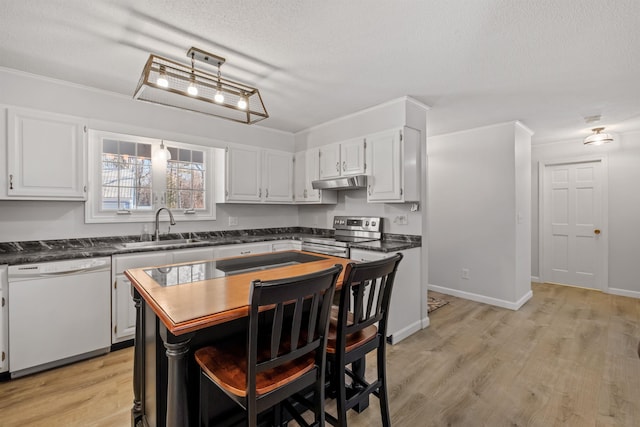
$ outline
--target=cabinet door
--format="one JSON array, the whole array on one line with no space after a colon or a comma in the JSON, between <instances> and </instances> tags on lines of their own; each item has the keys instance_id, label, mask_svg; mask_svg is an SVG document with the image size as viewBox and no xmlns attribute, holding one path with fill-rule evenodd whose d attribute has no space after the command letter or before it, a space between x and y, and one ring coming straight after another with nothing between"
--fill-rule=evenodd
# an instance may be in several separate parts
<instances>
[{"instance_id":1,"label":"cabinet door","mask_svg":"<svg viewBox=\"0 0 640 427\"><path fill-rule=\"evenodd\" d=\"M155 266L170 263L170 253L147 253L127 255L116 255L112 257L112 279L113 283L112 296L112 343L115 343L134 338L136 319L136 313L131 291L131 283L124 274L125 270L129 269Z\"/></svg>"},{"instance_id":2,"label":"cabinet door","mask_svg":"<svg viewBox=\"0 0 640 427\"><path fill-rule=\"evenodd\" d=\"M326 146L320 147L319 151L320 155L320 179L323 179L339 177L341 173L340 156L340 144L331 144Z\"/></svg>"},{"instance_id":3,"label":"cabinet door","mask_svg":"<svg viewBox=\"0 0 640 427\"><path fill-rule=\"evenodd\" d=\"M272 252L272 243L267 242L265 243L241 244L231 245L216 247L216 251L215 258L224 258L237 256L258 254Z\"/></svg>"},{"instance_id":4,"label":"cabinet door","mask_svg":"<svg viewBox=\"0 0 640 427\"><path fill-rule=\"evenodd\" d=\"M178 263L198 261L205 260L210 260L214 259L214 247L204 247L206 248L183 249L172 251L172 259L171 263Z\"/></svg>"},{"instance_id":5,"label":"cabinet door","mask_svg":"<svg viewBox=\"0 0 640 427\"><path fill-rule=\"evenodd\" d=\"M265 150L263 155L264 163L263 188L264 186L263 199L266 202L293 202L293 169L294 165L292 153L277 151Z\"/></svg>"},{"instance_id":6,"label":"cabinet door","mask_svg":"<svg viewBox=\"0 0 640 427\"><path fill-rule=\"evenodd\" d=\"M7 159L8 185L7 196L26 199L77 200L86 200L86 174L85 170L86 134L84 125L79 118L23 109L9 108L8 113L8 155Z\"/></svg>"},{"instance_id":7,"label":"cabinet door","mask_svg":"<svg viewBox=\"0 0 640 427\"><path fill-rule=\"evenodd\" d=\"M4 372L8 370L8 312L6 284L7 282L7 265L0 266L0 372Z\"/></svg>"},{"instance_id":8,"label":"cabinet door","mask_svg":"<svg viewBox=\"0 0 640 427\"><path fill-rule=\"evenodd\" d=\"M302 203L306 201L307 189L306 164L307 152L297 152L294 156L294 176L293 180L294 186L294 201L297 203Z\"/></svg>"},{"instance_id":9,"label":"cabinet door","mask_svg":"<svg viewBox=\"0 0 640 427\"><path fill-rule=\"evenodd\" d=\"M226 201L231 202L235 201L250 202L260 202L262 197L261 180L261 168L262 164L261 157L261 150L251 147L227 147L226 172Z\"/></svg>"},{"instance_id":10,"label":"cabinet door","mask_svg":"<svg viewBox=\"0 0 640 427\"><path fill-rule=\"evenodd\" d=\"M136 312L132 297L131 288L131 283L124 274L118 274L114 283L115 291L115 319L112 318L112 343L118 342L133 338L135 333L136 317Z\"/></svg>"},{"instance_id":11,"label":"cabinet door","mask_svg":"<svg viewBox=\"0 0 640 427\"><path fill-rule=\"evenodd\" d=\"M306 151L305 163L306 175L305 181L306 191L306 200L309 202L321 202L321 190L313 189L312 185L312 181L320 179L320 148L314 148Z\"/></svg>"},{"instance_id":12,"label":"cabinet door","mask_svg":"<svg viewBox=\"0 0 640 427\"><path fill-rule=\"evenodd\" d=\"M399 130L378 133L367 138L367 165L370 167L369 172L367 192L367 199L369 202L376 201L398 201L402 200L402 145L401 134Z\"/></svg>"},{"instance_id":13,"label":"cabinet door","mask_svg":"<svg viewBox=\"0 0 640 427\"><path fill-rule=\"evenodd\" d=\"M345 141L340 144L341 148L341 175L357 175L366 173L365 158L365 140L362 138L356 138L356 139Z\"/></svg>"}]
</instances>

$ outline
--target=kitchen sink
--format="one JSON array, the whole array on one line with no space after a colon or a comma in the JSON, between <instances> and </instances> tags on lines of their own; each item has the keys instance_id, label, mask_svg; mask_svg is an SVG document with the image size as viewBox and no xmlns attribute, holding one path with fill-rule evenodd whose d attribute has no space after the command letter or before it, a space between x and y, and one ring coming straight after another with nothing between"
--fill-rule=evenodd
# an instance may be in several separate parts
<instances>
[{"instance_id":1,"label":"kitchen sink","mask_svg":"<svg viewBox=\"0 0 640 427\"><path fill-rule=\"evenodd\" d=\"M156 247L178 245L182 245L198 243L203 242L198 239L168 239L170 240L150 241L145 241L124 243L119 246L126 248L137 248Z\"/></svg>"}]
</instances>

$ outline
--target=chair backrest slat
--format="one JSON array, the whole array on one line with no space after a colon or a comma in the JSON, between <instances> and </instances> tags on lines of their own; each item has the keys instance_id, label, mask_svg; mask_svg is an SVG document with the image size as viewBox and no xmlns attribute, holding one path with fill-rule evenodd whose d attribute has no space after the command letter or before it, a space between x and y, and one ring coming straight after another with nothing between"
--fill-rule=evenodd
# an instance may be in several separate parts
<instances>
[{"instance_id":1,"label":"chair backrest slat","mask_svg":"<svg viewBox=\"0 0 640 427\"><path fill-rule=\"evenodd\" d=\"M329 321L329 316L337 279L342 270L342 266L338 264L328 269L307 275L269 281L256 280L252 282L250 302L249 328L247 332L248 365L247 370L247 396L250 398L256 394L255 383L257 373L276 367L305 355L319 348L323 351L316 352L315 356L318 362L323 357ZM268 354L257 354L261 343L267 344Z\"/></svg>"},{"instance_id":2,"label":"chair backrest slat","mask_svg":"<svg viewBox=\"0 0 640 427\"><path fill-rule=\"evenodd\" d=\"M378 332L386 335L386 321L394 280L398 265L402 258L402 254L398 253L391 257L375 261L360 263L351 263L346 266L345 277L341 290L339 315L337 329L337 346L345 346L346 336L355 333L378 322ZM350 311L353 319L348 315Z\"/></svg>"}]
</instances>

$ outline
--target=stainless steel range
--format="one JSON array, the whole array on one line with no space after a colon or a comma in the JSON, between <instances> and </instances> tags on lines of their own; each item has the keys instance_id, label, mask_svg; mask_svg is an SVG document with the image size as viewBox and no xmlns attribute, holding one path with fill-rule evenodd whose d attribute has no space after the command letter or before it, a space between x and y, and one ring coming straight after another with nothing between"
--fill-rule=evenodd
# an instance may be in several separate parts
<instances>
[{"instance_id":1,"label":"stainless steel range","mask_svg":"<svg viewBox=\"0 0 640 427\"><path fill-rule=\"evenodd\" d=\"M356 243L380 240L382 235L382 219L378 217L346 216L335 216L333 221L334 237L304 237L302 240L302 250L312 252L346 258L350 258L349 244Z\"/></svg>"}]
</instances>

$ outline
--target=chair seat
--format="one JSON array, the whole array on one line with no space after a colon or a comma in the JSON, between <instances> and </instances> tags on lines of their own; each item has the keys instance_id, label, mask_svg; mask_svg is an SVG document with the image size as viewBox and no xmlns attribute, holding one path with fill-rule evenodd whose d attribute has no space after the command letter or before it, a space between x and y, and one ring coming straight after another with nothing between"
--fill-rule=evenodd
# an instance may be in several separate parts
<instances>
[{"instance_id":1,"label":"chair seat","mask_svg":"<svg viewBox=\"0 0 640 427\"><path fill-rule=\"evenodd\" d=\"M205 373L222 388L235 395L242 397L246 396L246 385L247 365L246 342L237 340L223 343L218 345L201 348L195 352L195 359ZM275 368L258 373L256 377L256 392L258 396L269 392L300 377L314 368L315 364L315 356L313 352L298 359L293 360ZM268 346L262 346L258 354L258 361L268 359L268 355L261 358L261 354L269 354Z\"/></svg>"},{"instance_id":2,"label":"chair seat","mask_svg":"<svg viewBox=\"0 0 640 427\"><path fill-rule=\"evenodd\" d=\"M377 326L371 325L355 333L347 335L346 340L346 353L356 348L375 338L377 331ZM327 353L335 354L337 345L336 341L337 331L337 327L339 307L333 305L331 312L329 324L329 329L327 337ZM353 315L350 311L347 315L348 324L353 322Z\"/></svg>"}]
</instances>

